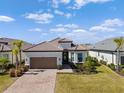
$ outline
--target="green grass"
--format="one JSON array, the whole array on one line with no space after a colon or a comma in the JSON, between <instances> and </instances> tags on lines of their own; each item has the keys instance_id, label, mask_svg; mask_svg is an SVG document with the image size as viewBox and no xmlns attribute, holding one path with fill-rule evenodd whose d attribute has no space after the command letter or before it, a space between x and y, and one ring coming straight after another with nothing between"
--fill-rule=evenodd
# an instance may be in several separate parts
<instances>
[{"instance_id":1,"label":"green grass","mask_svg":"<svg viewBox=\"0 0 124 93\"><path fill-rule=\"evenodd\" d=\"M57 74L57 78L56 85L55 93L124 93L124 77L120 76L108 68L109 67L103 66L101 66L96 69L101 72L97 73L99 74L86 75L72 74Z\"/></svg>"},{"instance_id":2,"label":"green grass","mask_svg":"<svg viewBox=\"0 0 124 93\"><path fill-rule=\"evenodd\" d=\"M11 85L14 81L11 77L8 76L10 75L4 75L0 74L0 93L3 93L4 90Z\"/></svg>"}]
</instances>

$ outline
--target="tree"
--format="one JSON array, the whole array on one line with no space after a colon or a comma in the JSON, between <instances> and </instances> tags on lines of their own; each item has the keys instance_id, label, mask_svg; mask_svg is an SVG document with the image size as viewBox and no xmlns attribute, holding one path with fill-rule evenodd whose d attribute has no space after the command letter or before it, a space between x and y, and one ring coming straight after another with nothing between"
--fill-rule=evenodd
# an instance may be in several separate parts
<instances>
[{"instance_id":1,"label":"tree","mask_svg":"<svg viewBox=\"0 0 124 93\"><path fill-rule=\"evenodd\" d=\"M4 68L5 70L5 66L9 61L7 58L3 57L0 58L0 63L2 67L2 73Z\"/></svg>"},{"instance_id":2,"label":"tree","mask_svg":"<svg viewBox=\"0 0 124 93\"><path fill-rule=\"evenodd\" d=\"M117 53L117 62L116 60L117 64L116 70L119 71L120 58L120 50L122 49L124 42L124 38L122 37L114 39L115 44L116 42L117 49L116 47Z\"/></svg>"},{"instance_id":3,"label":"tree","mask_svg":"<svg viewBox=\"0 0 124 93\"><path fill-rule=\"evenodd\" d=\"M18 60L18 56L19 52L18 48L16 48L12 50L12 52L15 56L16 62L16 70L18 67L18 62L19 64Z\"/></svg>"},{"instance_id":4,"label":"tree","mask_svg":"<svg viewBox=\"0 0 124 93\"><path fill-rule=\"evenodd\" d=\"M23 41L21 40L15 40L17 41L13 42L13 45L17 48L19 49L17 49L18 51L20 61L19 59L20 62L19 65L22 61L22 51Z\"/></svg>"}]
</instances>

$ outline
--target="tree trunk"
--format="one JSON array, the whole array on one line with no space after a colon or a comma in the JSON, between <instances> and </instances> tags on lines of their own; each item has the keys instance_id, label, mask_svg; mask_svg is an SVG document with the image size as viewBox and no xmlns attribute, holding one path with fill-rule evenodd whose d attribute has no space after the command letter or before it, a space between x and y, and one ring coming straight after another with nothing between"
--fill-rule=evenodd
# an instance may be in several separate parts
<instances>
[{"instance_id":1,"label":"tree trunk","mask_svg":"<svg viewBox=\"0 0 124 93\"><path fill-rule=\"evenodd\" d=\"M20 58L19 62L20 60L19 65L21 65L22 59L21 50L19 50L19 58Z\"/></svg>"},{"instance_id":2,"label":"tree trunk","mask_svg":"<svg viewBox=\"0 0 124 93\"><path fill-rule=\"evenodd\" d=\"M116 69L118 73L119 71L119 69L120 57L119 49L117 49L117 63L116 61L117 66Z\"/></svg>"},{"instance_id":3,"label":"tree trunk","mask_svg":"<svg viewBox=\"0 0 124 93\"><path fill-rule=\"evenodd\" d=\"M15 56L16 60L16 69L18 69L18 56L17 55Z\"/></svg>"}]
</instances>

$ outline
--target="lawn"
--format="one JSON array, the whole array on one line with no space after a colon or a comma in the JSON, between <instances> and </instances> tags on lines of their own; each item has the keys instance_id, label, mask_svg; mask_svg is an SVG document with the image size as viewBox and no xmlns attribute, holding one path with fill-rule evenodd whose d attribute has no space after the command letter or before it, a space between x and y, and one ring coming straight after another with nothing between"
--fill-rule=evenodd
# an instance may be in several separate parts
<instances>
[{"instance_id":1,"label":"lawn","mask_svg":"<svg viewBox=\"0 0 124 93\"><path fill-rule=\"evenodd\" d=\"M14 82L14 80L13 79L8 76L10 75L1 75L0 73L0 93L3 93L4 90Z\"/></svg>"},{"instance_id":2,"label":"lawn","mask_svg":"<svg viewBox=\"0 0 124 93\"><path fill-rule=\"evenodd\" d=\"M108 68L109 67L103 66L101 66L96 69L101 72L97 73L99 74L86 75L72 74L57 74L57 78L56 85L55 93L124 93L124 77L120 76Z\"/></svg>"}]
</instances>

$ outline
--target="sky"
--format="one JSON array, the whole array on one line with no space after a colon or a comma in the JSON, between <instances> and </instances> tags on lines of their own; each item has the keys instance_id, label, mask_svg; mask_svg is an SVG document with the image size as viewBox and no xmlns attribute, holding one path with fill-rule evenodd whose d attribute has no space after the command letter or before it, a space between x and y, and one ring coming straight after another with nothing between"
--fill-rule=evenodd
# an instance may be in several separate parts
<instances>
[{"instance_id":1,"label":"sky","mask_svg":"<svg viewBox=\"0 0 124 93\"><path fill-rule=\"evenodd\" d=\"M59 37L64 37L69 38L73 40L78 43L95 43L99 41L103 40L107 38L117 37L124 36L124 0L0 0L0 37L12 38L24 40L31 43L39 43L43 41L50 40Z\"/></svg>"}]
</instances>

